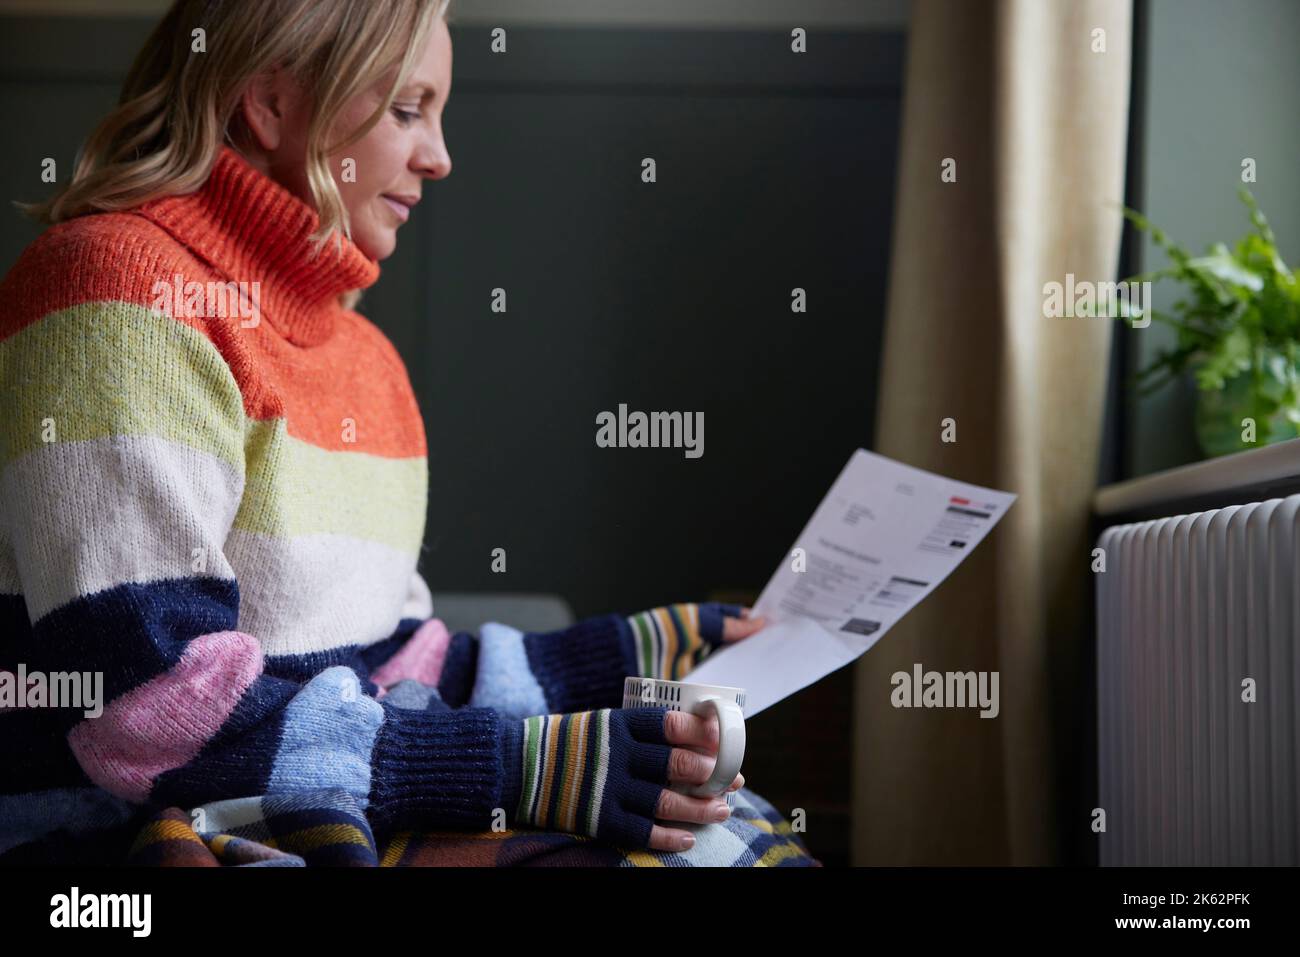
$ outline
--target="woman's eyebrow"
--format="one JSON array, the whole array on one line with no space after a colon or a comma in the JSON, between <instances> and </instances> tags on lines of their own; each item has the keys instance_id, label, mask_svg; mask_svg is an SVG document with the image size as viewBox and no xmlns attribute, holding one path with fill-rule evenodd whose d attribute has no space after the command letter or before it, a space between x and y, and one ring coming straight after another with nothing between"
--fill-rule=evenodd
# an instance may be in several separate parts
<instances>
[{"instance_id":1,"label":"woman's eyebrow","mask_svg":"<svg viewBox=\"0 0 1300 957\"><path fill-rule=\"evenodd\" d=\"M434 87L423 83L417 83L413 84L409 84L399 91L399 95L414 93L419 93L422 101L432 99L436 96L436 91Z\"/></svg>"}]
</instances>

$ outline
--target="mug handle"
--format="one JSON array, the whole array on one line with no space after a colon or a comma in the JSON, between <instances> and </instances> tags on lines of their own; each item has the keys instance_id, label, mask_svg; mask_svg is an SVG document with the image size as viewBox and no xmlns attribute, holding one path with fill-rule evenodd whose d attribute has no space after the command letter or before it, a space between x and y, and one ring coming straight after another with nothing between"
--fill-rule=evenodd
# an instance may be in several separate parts
<instances>
[{"instance_id":1,"label":"mug handle","mask_svg":"<svg viewBox=\"0 0 1300 957\"><path fill-rule=\"evenodd\" d=\"M718 796L723 795L741 770L746 744L746 734L742 708L733 700L717 696L710 696L700 699L699 704L711 707L718 717L720 732L719 748L713 773L708 781L695 787L691 793L695 796Z\"/></svg>"}]
</instances>

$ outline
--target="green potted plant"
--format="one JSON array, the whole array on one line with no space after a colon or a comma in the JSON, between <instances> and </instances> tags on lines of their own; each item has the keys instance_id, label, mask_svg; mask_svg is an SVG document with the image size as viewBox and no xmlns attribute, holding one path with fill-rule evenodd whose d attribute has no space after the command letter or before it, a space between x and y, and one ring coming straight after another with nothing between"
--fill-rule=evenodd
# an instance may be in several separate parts
<instances>
[{"instance_id":1,"label":"green potted plant","mask_svg":"<svg viewBox=\"0 0 1300 957\"><path fill-rule=\"evenodd\" d=\"M1133 277L1128 282L1174 279L1187 291L1168 313L1152 309L1150 318L1176 329L1175 347L1163 350L1135 377L1139 395L1147 395L1192 369L1199 390L1194 429L1204 454L1212 457L1300 436L1300 285L1277 251L1274 235L1252 194L1243 186L1237 192L1248 209L1253 228L1231 248L1216 242L1204 256L1195 257L1136 211L1124 206L1124 215L1166 252L1172 265ZM1136 315L1126 315L1131 324Z\"/></svg>"}]
</instances>

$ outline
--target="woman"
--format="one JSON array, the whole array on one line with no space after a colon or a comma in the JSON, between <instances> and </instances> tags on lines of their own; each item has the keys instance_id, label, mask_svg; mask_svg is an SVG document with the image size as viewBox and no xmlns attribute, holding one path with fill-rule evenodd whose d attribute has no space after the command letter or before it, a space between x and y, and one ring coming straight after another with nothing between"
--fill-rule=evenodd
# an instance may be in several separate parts
<instances>
[{"instance_id":1,"label":"woman","mask_svg":"<svg viewBox=\"0 0 1300 957\"><path fill-rule=\"evenodd\" d=\"M433 616L429 590L415 569L425 516L427 465L423 425L402 360L381 332L351 308L375 280L426 180L443 180L452 169L440 122L451 89L451 46L443 1L289 0L272 5L180 0L157 27L129 74L119 105L90 136L71 182L32 212L53 226L26 250L0 287L0 418L5 424L0 532L0 601L8 639L0 667L28 673L103 672L102 713L10 707L0 750L0 821L14 822L0 849L98 834L152 806L183 807L262 793L343 789L361 805L377 834L412 828L488 829L496 821L590 835L624 848L669 852L691 847L692 833L672 824L725 818L727 803L669 791L668 783L706 781L717 749L717 721L670 711L618 708L625 674L680 677L723 642L745 638L764 624L737 607L689 604L590 619L562 631L529 635L501 625L453 635Z\"/></svg>"}]
</instances>

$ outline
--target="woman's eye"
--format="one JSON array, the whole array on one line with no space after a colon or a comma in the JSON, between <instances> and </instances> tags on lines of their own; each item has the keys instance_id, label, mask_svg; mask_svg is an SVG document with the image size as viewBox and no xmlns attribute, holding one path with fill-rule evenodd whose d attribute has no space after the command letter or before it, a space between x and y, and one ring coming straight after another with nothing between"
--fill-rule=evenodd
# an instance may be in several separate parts
<instances>
[{"instance_id":1,"label":"woman's eye","mask_svg":"<svg viewBox=\"0 0 1300 957\"><path fill-rule=\"evenodd\" d=\"M392 107L393 114L401 125L406 126L415 120L419 118L420 114L416 112L412 112L401 109L397 107Z\"/></svg>"}]
</instances>

